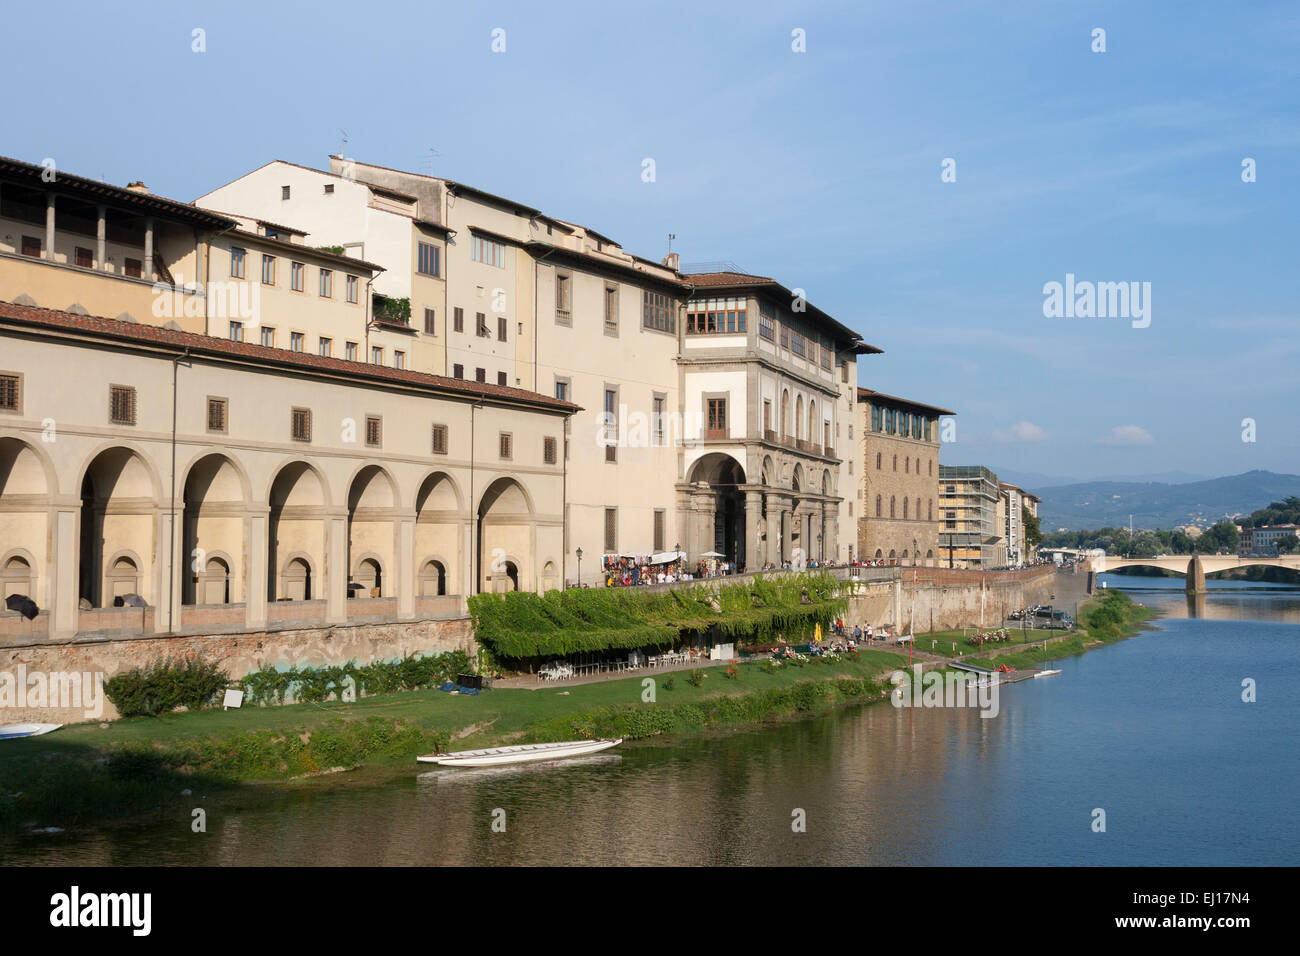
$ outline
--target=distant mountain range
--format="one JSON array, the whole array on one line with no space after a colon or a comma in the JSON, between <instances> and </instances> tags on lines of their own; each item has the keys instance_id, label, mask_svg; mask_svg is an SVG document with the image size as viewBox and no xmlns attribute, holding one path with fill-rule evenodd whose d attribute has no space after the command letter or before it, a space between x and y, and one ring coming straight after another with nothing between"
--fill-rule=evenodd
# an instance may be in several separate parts
<instances>
[{"instance_id":1,"label":"distant mountain range","mask_svg":"<svg viewBox=\"0 0 1300 956\"><path fill-rule=\"evenodd\" d=\"M1038 491L1045 488L1098 482L1157 483L1181 484L1209 480L1209 476L1179 471L1173 471L1140 475L1103 475L1086 480L1073 477L1022 471L992 467L1001 481L1012 483L1028 490Z\"/></svg>"},{"instance_id":2,"label":"distant mountain range","mask_svg":"<svg viewBox=\"0 0 1300 956\"><path fill-rule=\"evenodd\" d=\"M1152 481L1093 481L1054 486L1036 485L1032 480L1021 485L1042 498L1039 513L1043 532L1128 526L1130 513L1135 527L1168 529L1189 524L1207 527L1215 521L1249 514L1289 495L1300 494L1300 476L1256 470L1239 475L1179 483ZM1022 482L998 474L1003 481Z\"/></svg>"}]
</instances>

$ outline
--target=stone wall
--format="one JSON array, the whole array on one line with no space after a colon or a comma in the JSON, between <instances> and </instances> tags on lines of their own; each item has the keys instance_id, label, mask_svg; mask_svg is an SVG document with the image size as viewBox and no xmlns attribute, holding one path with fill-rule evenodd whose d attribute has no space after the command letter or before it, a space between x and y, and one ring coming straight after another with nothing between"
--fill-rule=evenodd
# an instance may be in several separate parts
<instances>
[{"instance_id":1,"label":"stone wall","mask_svg":"<svg viewBox=\"0 0 1300 956\"><path fill-rule=\"evenodd\" d=\"M1013 572L988 573L940 569L900 569L892 581L862 584L851 598L845 623L887 627L907 633L910 624L917 634L931 629L944 630L980 625L981 617L981 581L985 584L983 619L985 626L997 626L1011 610L1030 605L1050 604L1074 613L1076 603L1085 597L1087 574L1058 573L1052 568L1045 567Z\"/></svg>"},{"instance_id":2,"label":"stone wall","mask_svg":"<svg viewBox=\"0 0 1300 956\"><path fill-rule=\"evenodd\" d=\"M469 617L455 619L356 624L222 634L110 639L91 642L40 643L0 648L0 724L28 721L72 723L96 719L113 719L118 715L110 702L102 701L102 714L94 713L99 695L96 675L109 676L163 659L195 656L220 663L233 680L269 665L282 669L298 666L318 667L354 661L359 664L426 653L439 653L459 649L476 654ZM53 685L59 675L82 675L80 683L94 680L95 693L86 695L78 686L75 697L46 691L44 706L30 706L37 684ZM17 696L20 669L27 682L23 702Z\"/></svg>"}]
</instances>

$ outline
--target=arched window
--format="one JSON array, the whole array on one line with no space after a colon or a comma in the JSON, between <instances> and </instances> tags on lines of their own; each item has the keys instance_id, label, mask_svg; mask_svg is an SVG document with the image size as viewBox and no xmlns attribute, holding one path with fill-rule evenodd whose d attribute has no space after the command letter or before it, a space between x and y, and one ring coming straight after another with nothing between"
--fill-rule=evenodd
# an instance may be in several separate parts
<instances>
[{"instance_id":1,"label":"arched window","mask_svg":"<svg viewBox=\"0 0 1300 956\"><path fill-rule=\"evenodd\" d=\"M896 517L896 501L895 497L891 496L890 515L891 519Z\"/></svg>"},{"instance_id":2,"label":"arched window","mask_svg":"<svg viewBox=\"0 0 1300 956\"><path fill-rule=\"evenodd\" d=\"M880 470L882 469L882 453L878 452L877 455L877 469Z\"/></svg>"},{"instance_id":3,"label":"arched window","mask_svg":"<svg viewBox=\"0 0 1300 956\"><path fill-rule=\"evenodd\" d=\"M896 472L897 470L897 460L898 456L895 454L893 457L893 471Z\"/></svg>"},{"instance_id":4,"label":"arched window","mask_svg":"<svg viewBox=\"0 0 1300 956\"><path fill-rule=\"evenodd\" d=\"M910 455L905 458L905 473L910 473Z\"/></svg>"},{"instance_id":5,"label":"arched window","mask_svg":"<svg viewBox=\"0 0 1300 956\"><path fill-rule=\"evenodd\" d=\"M915 512L914 512L916 520L920 520L921 508L921 499L918 497L916 500Z\"/></svg>"},{"instance_id":6,"label":"arched window","mask_svg":"<svg viewBox=\"0 0 1300 956\"><path fill-rule=\"evenodd\" d=\"M927 503L927 520L933 520L933 502L930 498Z\"/></svg>"},{"instance_id":7,"label":"arched window","mask_svg":"<svg viewBox=\"0 0 1300 956\"><path fill-rule=\"evenodd\" d=\"M909 499L904 498L903 507L903 518L908 520L909 514Z\"/></svg>"},{"instance_id":8,"label":"arched window","mask_svg":"<svg viewBox=\"0 0 1300 956\"><path fill-rule=\"evenodd\" d=\"M882 496L878 494L876 497L876 502L875 513L876 517L882 517Z\"/></svg>"}]
</instances>

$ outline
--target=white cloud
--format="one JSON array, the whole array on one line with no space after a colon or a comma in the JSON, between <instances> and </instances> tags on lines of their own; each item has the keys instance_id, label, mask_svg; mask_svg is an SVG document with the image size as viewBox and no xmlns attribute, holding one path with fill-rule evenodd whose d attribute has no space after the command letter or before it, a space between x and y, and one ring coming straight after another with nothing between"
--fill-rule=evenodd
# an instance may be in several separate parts
<instances>
[{"instance_id":1,"label":"white cloud","mask_svg":"<svg viewBox=\"0 0 1300 956\"><path fill-rule=\"evenodd\" d=\"M993 440L997 442L1036 442L1046 440L1049 436L1048 432L1040 426L1027 421L1021 421L1004 430L1000 429L993 432Z\"/></svg>"},{"instance_id":2,"label":"white cloud","mask_svg":"<svg viewBox=\"0 0 1300 956\"><path fill-rule=\"evenodd\" d=\"M1118 445L1143 445L1153 443L1154 437L1145 429L1136 425L1121 425L1113 428L1103 440L1105 444Z\"/></svg>"}]
</instances>

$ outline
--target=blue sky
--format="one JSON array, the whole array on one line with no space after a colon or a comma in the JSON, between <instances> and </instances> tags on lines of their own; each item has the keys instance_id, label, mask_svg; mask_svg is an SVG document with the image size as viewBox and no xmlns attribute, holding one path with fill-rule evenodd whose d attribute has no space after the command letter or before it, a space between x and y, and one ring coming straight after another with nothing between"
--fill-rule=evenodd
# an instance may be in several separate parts
<instances>
[{"instance_id":1,"label":"blue sky","mask_svg":"<svg viewBox=\"0 0 1300 956\"><path fill-rule=\"evenodd\" d=\"M1261 468L1300 474L1300 269L1295 265L1300 155L1300 6L1293 3L909 3L367 3L171 3L12 5L6 9L9 74L28 77L27 97L7 96L0 153L117 183L141 178L157 193L186 201L275 157L320 167L346 134L351 157L426 172L432 146L435 172L590 225L643 256L662 257L670 231L685 262L729 261L797 288L886 352L863 362L860 384L957 410L957 443L942 449L942 460L1083 478L1183 471L1211 476ZM1151 282L1151 326L1137 330L1124 318L1044 318L1043 283L1078 280ZM191 52L192 29L206 30L206 53ZM1256 160L1257 182L1242 183L1241 161ZM956 160L956 182L940 182L943 159ZM641 182L643 158L656 160L656 182ZM1242 442L1242 419L1256 420L1256 442ZM493 28L505 29L505 53L491 52ZM791 51L793 29L806 31L806 53ZM1106 52L1092 52L1094 27L1106 30Z\"/></svg>"}]
</instances>

